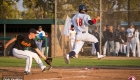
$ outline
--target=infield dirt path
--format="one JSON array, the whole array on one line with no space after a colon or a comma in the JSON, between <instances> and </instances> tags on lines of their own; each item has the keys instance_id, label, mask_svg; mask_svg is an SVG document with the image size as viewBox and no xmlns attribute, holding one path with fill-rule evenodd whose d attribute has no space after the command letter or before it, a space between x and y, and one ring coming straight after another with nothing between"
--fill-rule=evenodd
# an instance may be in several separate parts
<instances>
[{"instance_id":1,"label":"infield dirt path","mask_svg":"<svg viewBox=\"0 0 140 80\"><path fill-rule=\"evenodd\" d=\"M24 67L5 67L7 68L3 67L0 67L0 78L2 78L2 75L22 75L24 76L24 80L128 80L128 77L133 76L134 76L138 79L135 80L140 80L140 69L128 69L128 68L123 70L122 68L120 69L102 69L102 68L98 70L91 69L89 70L85 70L82 68L68 68L70 69L62 68L52 68L50 71L42 72L41 71L39 68L32 68L32 74L30 75L23 75L23 72L24 71Z\"/></svg>"}]
</instances>

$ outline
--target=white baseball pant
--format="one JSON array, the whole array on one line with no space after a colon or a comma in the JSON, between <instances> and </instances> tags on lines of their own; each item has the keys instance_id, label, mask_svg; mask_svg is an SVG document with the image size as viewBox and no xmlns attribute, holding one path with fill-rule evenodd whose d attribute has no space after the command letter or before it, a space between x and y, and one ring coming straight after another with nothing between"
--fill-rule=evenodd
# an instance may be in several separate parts
<instances>
[{"instance_id":1,"label":"white baseball pant","mask_svg":"<svg viewBox=\"0 0 140 80\"><path fill-rule=\"evenodd\" d=\"M94 43L92 43L92 47L91 54L95 56L96 55L96 51Z\"/></svg>"},{"instance_id":2,"label":"white baseball pant","mask_svg":"<svg viewBox=\"0 0 140 80\"><path fill-rule=\"evenodd\" d=\"M138 57L140 57L140 53L139 46L139 39L136 39L136 41L137 51L136 52Z\"/></svg>"},{"instance_id":3,"label":"white baseball pant","mask_svg":"<svg viewBox=\"0 0 140 80\"><path fill-rule=\"evenodd\" d=\"M120 44L120 51L121 53L125 53L126 55L126 49L127 45L125 44Z\"/></svg>"},{"instance_id":4,"label":"white baseball pant","mask_svg":"<svg viewBox=\"0 0 140 80\"><path fill-rule=\"evenodd\" d=\"M43 41L42 40L38 41L36 39L36 44L41 52L42 49L42 45Z\"/></svg>"},{"instance_id":5,"label":"white baseball pant","mask_svg":"<svg viewBox=\"0 0 140 80\"><path fill-rule=\"evenodd\" d=\"M13 55L18 58L21 58L26 59L26 64L25 71L26 71L30 72L31 70L32 62L32 58L36 61L37 65L38 63L42 71L46 66L45 67L43 63L37 54L33 52L26 50L19 50L15 48L13 48L13 49L12 52L13 50Z\"/></svg>"},{"instance_id":6,"label":"white baseball pant","mask_svg":"<svg viewBox=\"0 0 140 80\"><path fill-rule=\"evenodd\" d=\"M135 51L136 49L136 45L135 47L136 42L134 38L130 41L127 41L127 55L125 56L129 57L130 48L130 44L132 47L133 57L136 57Z\"/></svg>"},{"instance_id":7,"label":"white baseball pant","mask_svg":"<svg viewBox=\"0 0 140 80\"><path fill-rule=\"evenodd\" d=\"M120 42L115 42L115 53L118 57L118 53L120 49Z\"/></svg>"},{"instance_id":8,"label":"white baseball pant","mask_svg":"<svg viewBox=\"0 0 140 80\"><path fill-rule=\"evenodd\" d=\"M77 54L78 54L82 47L84 43L84 41L86 41L96 43L98 42L98 39L94 36L90 34L87 32L86 33L78 32L78 34L76 36L75 48L72 50Z\"/></svg>"},{"instance_id":9,"label":"white baseball pant","mask_svg":"<svg viewBox=\"0 0 140 80\"><path fill-rule=\"evenodd\" d=\"M75 39L70 39L71 47L72 51L75 43Z\"/></svg>"},{"instance_id":10,"label":"white baseball pant","mask_svg":"<svg viewBox=\"0 0 140 80\"><path fill-rule=\"evenodd\" d=\"M106 41L103 48L103 55L107 56L106 55L106 51L108 46L108 41Z\"/></svg>"},{"instance_id":11,"label":"white baseball pant","mask_svg":"<svg viewBox=\"0 0 140 80\"><path fill-rule=\"evenodd\" d=\"M48 56L49 47L42 47L42 52L47 58Z\"/></svg>"}]
</instances>

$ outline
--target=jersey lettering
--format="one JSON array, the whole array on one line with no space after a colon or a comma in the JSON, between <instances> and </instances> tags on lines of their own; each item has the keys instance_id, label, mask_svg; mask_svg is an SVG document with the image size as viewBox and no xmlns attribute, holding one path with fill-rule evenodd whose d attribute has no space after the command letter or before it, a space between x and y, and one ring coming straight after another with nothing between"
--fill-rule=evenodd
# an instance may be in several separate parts
<instances>
[{"instance_id":1,"label":"jersey lettering","mask_svg":"<svg viewBox=\"0 0 140 80\"><path fill-rule=\"evenodd\" d=\"M77 18L76 20L77 26L81 26L80 27L83 25L82 22L82 18Z\"/></svg>"},{"instance_id":2,"label":"jersey lettering","mask_svg":"<svg viewBox=\"0 0 140 80\"><path fill-rule=\"evenodd\" d=\"M27 47L30 47L31 45L31 43L27 43L24 41L22 41L21 44Z\"/></svg>"}]
</instances>

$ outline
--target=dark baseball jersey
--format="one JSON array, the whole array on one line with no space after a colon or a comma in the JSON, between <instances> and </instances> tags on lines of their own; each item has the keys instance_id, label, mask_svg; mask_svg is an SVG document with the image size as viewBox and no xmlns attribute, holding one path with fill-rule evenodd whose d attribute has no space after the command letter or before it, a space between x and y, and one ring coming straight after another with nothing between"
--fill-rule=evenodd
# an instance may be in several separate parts
<instances>
[{"instance_id":1,"label":"dark baseball jersey","mask_svg":"<svg viewBox=\"0 0 140 80\"><path fill-rule=\"evenodd\" d=\"M127 36L126 38L127 32L125 31L121 31L120 34L121 37L124 42L127 42ZM121 43L123 43L122 40Z\"/></svg>"},{"instance_id":2,"label":"dark baseball jersey","mask_svg":"<svg viewBox=\"0 0 140 80\"><path fill-rule=\"evenodd\" d=\"M19 50L24 50L28 47L35 48L37 48L37 46L34 40L33 39L29 39L28 34L20 34L22 35L17 35L15 36L17 40L16 40L14 45L13 48L15 48Z\"/></svg>"},{"instance_id":3,"label":"dark baseball jersey","mask_svg":"<svg viewBox=\"0 0 140 80\"><path fill-rule=\"evenodd\" d=\"M115 40L113 41L117 42L120 42L120 31L118 30L116 30L114 36Z\"/></svg>"}]
</instances>

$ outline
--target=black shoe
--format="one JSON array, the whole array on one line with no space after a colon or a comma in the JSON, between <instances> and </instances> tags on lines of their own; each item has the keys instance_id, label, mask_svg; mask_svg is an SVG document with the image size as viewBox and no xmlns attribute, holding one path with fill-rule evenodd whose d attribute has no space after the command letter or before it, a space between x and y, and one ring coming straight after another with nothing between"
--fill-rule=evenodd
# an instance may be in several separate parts
<instances>
[{"instance_id":1,"label":"black shoe","mask_svg":"<svg viewBox=\"0 0 140 80\"><path fill-rule=\"evenodd\" d=\"M24 75L28 75L32 73L30 72L24 71Z\"/></svg>"},{"instance_id":2,"label":"black shoe","mask_svg":"<svg viewBox=\"0 0 140 80\"><path fill-rule=\"evenodd\" d=\"M43 72L45 72L47 70L46 66L42 71Z\"/></svg>"}]
</instances>

